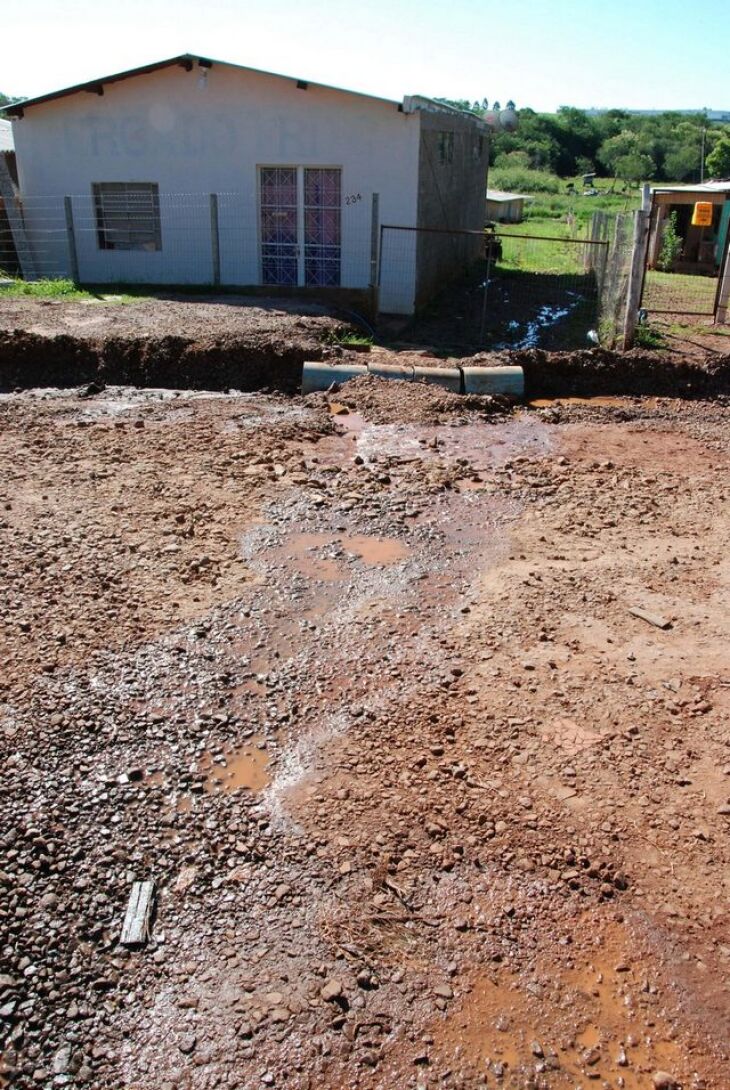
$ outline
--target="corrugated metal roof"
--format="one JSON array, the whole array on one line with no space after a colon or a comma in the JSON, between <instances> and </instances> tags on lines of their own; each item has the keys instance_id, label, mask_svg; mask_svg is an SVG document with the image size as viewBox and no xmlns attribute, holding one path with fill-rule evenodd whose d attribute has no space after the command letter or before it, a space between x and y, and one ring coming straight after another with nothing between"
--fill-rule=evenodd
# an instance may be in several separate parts
<instances>
[{"instance_id":1,"label":"corrugated metal roof","mask_svg":"<svg viewBox=\"0 0 730 1090\"><path fill-rule=\"evenodd\" d=\"M652 187L652 192L661 193L715 193L730 192L730 180L722 181L710 181L703 183L680 185L656 186Z\"/></svg>"},{"instance_id":2,"label":"corrugated metal roof","mask_svg":"<svg viewBox=\"0 0 730 1090\"><path fill-rule=\"evenodd\" d=\"M499 203L502 202L509 202L515 200L531 200L535 198L528 195L508 192L491 189L487 189L486 194L487 200Z\"/></svg>"},{"instance_id":3,"label":"corrugated metal roof","mask_svg":"<svg viewBox=\"0 0 730 1090\"><path fill-rule=\"evenodd\" d=\"M12 126L10 122L2 119L0 119L0 152L14 151L14 144L12 130Z\"/></svg>"}]
</instances>

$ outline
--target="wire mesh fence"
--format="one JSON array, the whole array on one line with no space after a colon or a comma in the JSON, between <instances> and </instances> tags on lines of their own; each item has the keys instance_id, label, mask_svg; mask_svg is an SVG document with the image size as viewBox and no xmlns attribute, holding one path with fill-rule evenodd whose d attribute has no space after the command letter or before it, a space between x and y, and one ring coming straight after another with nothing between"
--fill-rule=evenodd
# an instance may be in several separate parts
<instances>
[{"instance_id":1,"label":"wire mesh fence","mask_svg":"<svg viewBox=\"0 0 730 1090\"><path fill-rule=\"evenodd\" d=\"M669 272L652 269L647 269L645 277L641 306L651 315L674 316L678 318L690 316L702 316L711 317L715 311L719 282L718 276Z\"/></svg>"},{"instance_id":2,"label":"wire mesh fence","mask_svg":"<svg viewBox=\"0 0 730 1090\"><path fill-rule=\"evenodd\" d=\"M598 237L608 237L603 266L598 272L599 300L597 332L601 343L613 347L622 337L625 326L628 295L632 263L634 217L632 213L623 213L610 217L603 213L596 213L592 219L591 234Z\"/></svg>"},{"instance_id":3,"label":"wire mesh fence","mask_svg":"<svg viewBox=\"0 0 730 1090\"><path fill-rule=\"evenodd\" d=\"M16 202L12 224L0 208L0 272L30 279L67 277L86 285L142 284L151 285L212 285L368 289L375 280L371 207L364 201L344 215L336 204L314 208L311 204L289 208L263 205L256 193L160 194L155 186L106 183L86 195L26 197Z\"/></svg>"},{"instance_id":4,"label":"wire mesh fence","mask_svg":"<svg viewBox=\"0 0 730 1090\"><path fill-rule=\"evenodd\" d=\"M383 226L380 257L380 310L387 314L407 313L415 307L417 316L400 335L456 352L534 347L561 348L583 346L598 320L599 284L608 243L604 240L533 235L510 231L449 231ZM433 296L431 290L437 275L442 288Z\"/></svg>"},{"instance_id":5,"label":"wire mesh fence","mask_svg":"<svg viewBox=\"0 0 730 1090\"><path fill-rule=\"evenodd\" d=\"M399 335L404 339L467 354L484 349L543 347L549 349L583 347L598 339L610 343L622 329L632 251L632 216L595 217L586 237L530 234L521 227L485 231L447 230L385 225L377 230L377 205L361 202L344 215L332 178L312 178L303 204L291 182L292 200L285 203L287 178L274 178L266 193L167 194L148 183L103 183L84 195L31 196L0 207L0 273L33 279L67 277L83 285L215 286L291 289L351 289L369 292L377 284L380 315L400 316Z\"/></svg>"}]
</instances>

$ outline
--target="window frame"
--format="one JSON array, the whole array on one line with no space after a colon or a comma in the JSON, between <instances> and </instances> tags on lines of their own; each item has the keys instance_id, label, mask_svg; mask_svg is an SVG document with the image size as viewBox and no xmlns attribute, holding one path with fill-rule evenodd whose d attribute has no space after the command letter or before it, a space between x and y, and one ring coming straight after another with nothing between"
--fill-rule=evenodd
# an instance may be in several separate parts
<instances>
[{"instance_id":1,"label":"window frame","mask_svg":"<svg viewBox=\"0 0 730 1090\"><path fill-rule=\"evenodd\" d=\"M162 242L159 191L158 182L107 182L93 182L91 187L96 229L97 249L104 252L145 253L162 251ZM149 205L144 208L144 215L149 215L150 229L140 228L138 219L135 227L133 206L129 205L115 210L104 204L104 196L111 197L116 193L121 197L136 193L148 197ZM129 239L126 244L112 238L115 233L120 234L126 230ZM118 223L109 220L110 212L118 217Z\"/></svg>"}]
</instances>

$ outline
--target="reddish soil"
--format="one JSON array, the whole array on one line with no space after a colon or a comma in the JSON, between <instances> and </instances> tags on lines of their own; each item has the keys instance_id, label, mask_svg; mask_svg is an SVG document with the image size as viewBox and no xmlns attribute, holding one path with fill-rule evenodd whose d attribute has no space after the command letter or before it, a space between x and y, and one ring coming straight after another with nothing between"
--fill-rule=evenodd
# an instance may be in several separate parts
<instances>
[{"instance_id":1,"label":"reddish soil","mask_svg":"<svg viewBox=\"0 0 730 1090\"><path fill-rule=\"evenodd\" d=\"M112 388L91 399L51 392L0 396L0 617L0 741L5 772L0 799L0 1007L4 1079L13 1088L85 1085L93 1090L428 1088L723 1090L730 1084L728 895L730 799L728 407L718 402L639 399L552 403L507 415L476 406L442 416L443 391L419 392L419 410L394 421L394 390L408 406L413 387L372 383L326 397L180 395ZM120 929L133 879L151 877L158 887L151 942L135 952L119 946ZM660 629L630 614L644 608L670 625Z\"/></svg>"},{"instance_id":2,"label":"reddish soil","mask_svg":"<svg viewBox=\"0 0 730 1090\"><path fill-rule=\"evenodd\" d=\"M93 300L69 301L62 298L0 297L0 329L8 331L20 329L46 337L65 335L86 339L152 337L175 337L234 336L253 339L264 338L268 341L284 338L320 337L323 333L343 325L323 307L300 301L275 300L233 295L205 296L196 301L194 297L145 298L121 304L118 297L110 293Z\"/></svg>"}]
</instances>

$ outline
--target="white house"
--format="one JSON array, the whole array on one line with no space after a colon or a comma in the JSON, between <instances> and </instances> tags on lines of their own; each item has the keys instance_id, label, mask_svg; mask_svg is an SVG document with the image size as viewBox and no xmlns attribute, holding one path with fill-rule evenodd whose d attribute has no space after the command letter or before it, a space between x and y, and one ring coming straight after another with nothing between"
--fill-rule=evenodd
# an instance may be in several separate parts
<instances>
[{"instance_id":1,"label":"white house","mask_svg":"<svg viewBox=\"0 0 730 1090\"><path fill-rule=\"evenodd\" d=\"M446 238L439 231L481 231L484 224L483 186L487 155L486 126L482 120L419 97L407 97L401 103L189 55L184 55L14 104L5 110L12 120L25 225L40 275L71 275L83 283L213 284L281 290L372 290L380 277L380 310L406 314L479 252L479 239L465 234Z\"/></svg>"}]
</instances>

